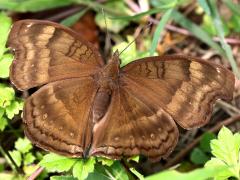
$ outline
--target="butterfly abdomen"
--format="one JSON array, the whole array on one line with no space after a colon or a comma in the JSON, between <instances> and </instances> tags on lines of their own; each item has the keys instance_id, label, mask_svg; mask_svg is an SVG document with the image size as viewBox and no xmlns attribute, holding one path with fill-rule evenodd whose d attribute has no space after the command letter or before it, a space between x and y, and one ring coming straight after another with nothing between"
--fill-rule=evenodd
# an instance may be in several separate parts
<instances>
[{"instance_id":1,"label":"butterfly abdomen","mask_svg":"<svg viewBox=\"0 0 240 180\"><path fill-rule=\"evenodd\" d=\"M111 97L111 91L107 89L100 88L97 93L94 99L93 110L93 123L97 123L105 114L106 113L110 103Z\"/></svg>"}]
</instances>

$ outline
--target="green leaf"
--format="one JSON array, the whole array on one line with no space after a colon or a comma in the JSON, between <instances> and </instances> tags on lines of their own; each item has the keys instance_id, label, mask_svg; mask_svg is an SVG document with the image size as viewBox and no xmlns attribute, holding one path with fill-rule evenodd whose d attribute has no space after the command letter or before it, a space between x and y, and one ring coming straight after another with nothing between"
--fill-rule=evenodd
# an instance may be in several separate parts
<instances>
[{"instance_id":1,"label":"green leaf","mask_svg":"<svg viewBox=\"0 0 240 180\"><path fill-rule=\"evenodd\" d=\"M240 16L237 15L233 15L230 20L229 25L230 28L233 29L234 32L240 33Z\"/></svg>"},{"instance_id":2,"label":"green leaf","mask_svg":"<svg viewBox=\"0 0 240 180\"><path fill-rule=\"evenodd\" d=\"M121 60L121 66L124 66L129 63L135 59L136 59L137 53L136 47L136 43L135 42L131 44L128 48L123 51L123 53L122 50L127 47L130 42L134 40L133 36L127 36L127 41L122 42L117 44L118 45L113 46L113 52L116 52L114 51L119 50L119 52L122 52L121 54L120 56Z\"/></svg>"},{"instance_id":3,"label":"green leaf","mask_svg":"<svg viewBox=\"0 0 240 180\"><path fill-rule=\"evenodd\" d=\"M12 54L4 54L1 59L1 55L0 57L0 78L8 78L9 76L9 69L11 64L13 60L13 58Z\"/></svg>"},{"instance_id":4,"label":"green leaf","mask_svg":"<svg viewBox=\"0 0 240 180\"><path fill-rule=\"evenodd\" d=\"M3 110L5 109L0 107L0 131L3 131L8 124L8 121L6 117L4 117L5 110Z\"/></svg>"},{"instance_id":5,"label":"green leaf","mask_svg":"<svg viewBox=\"0 0 240 180\"><path fill-rule=\"evenodd\" d=\"M0 173L0 179L5 180L15 180L16 178L14 173L12 173L2 172L4 173ZM19 180L21 179L16 179Z\"/></svg>"},{"instance_id":6,"label":"green leaf","mask_svg":"<svg viewBox=\"0 0 240 180\"><path fill-rule=\"evenodd\" d=\"M0 119L0 131L3 131L8 124L7 118L6 118L2 116Z\"/></svg>"},{"instance_id":7,"label":"green leaf","mask_svg":"<svg viewBox=\"0 0 240 180\"><path fill-rule=\"evenodd\" d=\"M219 179L220 180L220 179L224 180L227 179L232 176L232 172L231 171L225 163L219 159L215 158L210 158L212 159L208 161L205 165L205 167L210 168L215 168L221 166L225 167L226 168L220 171L216 172L215 176L214 174L215 179Z\"/></svg>"},{"instance_id":8,"label":"green leaf","mask_svg":"<svg viewBox=\"0 0 240 180\"><path fill-rule=\"evenodd\" d=\"M24 154L25 153L29 152L33 147L30 141L25 137L26 138L18 138L18 139L15 143L15 148L19 151Z\"/></svg>"},{"instance_id":9,"label":"green leaf","mask_svg":"<svg viewBox=\"0 0 240 180\"><path fill-rule=\"evenodd\" d=\"M152 175L144 179L149 180L205 180L214 177L216 173L225 169L226 167L219 166L214 168L207 167L199 169L197 169L187 173L181 173L174 170L169 170L161 172L157 174Z\"/></svg>"},{"instance_id":10,"label":"green leaf","mask_svg":"<svg viewBox=\"0 0 240 180\"><path fill-rule=\"evenodd\" d=\"M37 159L40 161L42 160L44 156L41 152L37 151L35 154Z\"/></svg>"},{"instance_id":11,"label":"green leaf","mask_svg":"<svg viewBox=\"0 0 240 180\"><path fill-rule=\"evenodd\" d=\"M52 176L51 175L50 180L77 180L77 178L75 178L72 176Z\"/></svg>"},{"instance_id":12,"label":"green leaf","mask_svg":"<svg viewBox=\"0 0 240 180\"><path fill-rule=\"evenodd\" d=\"M0 164L0 173L4 171L4 164Z\"/></svg>"},{"instance_id":13,"label":"green leaf","mask_svg":"<svg viewBox=\"0 0 240 180\"><path fill-rule=\"evenodd\" d=\"M24 165L28 165L34 162L35 159L36 161L36 158L33 154L29 152L29 154L28 152L25 156L24 154Z\"/></svg>"},{"instance_id":14,"label":"green leaf","mask_svg":"<svg viewBox=\"0 0 240 180\"><path fill-rule=\"evenodd\" d=\"M19 114L19 111L23 109L23 103L21 102L16 101L12 101L10 105L6 107L6 114L9 119L11 119L15 116L13 115Z\"/></svg>"},{"instance_id":15,"label":"green leaf","mask_svg":"<svg viewBox=\"0 0 240 180\"><path fill-rule=\"evenodd\" d=\"M154 56L153 55L156 49L161 36L161 34L166 24L169 20L173 11L173 9L170 9L165 12L157 26L157 27L154 33L153 39L150 50L150 56Z\"/></svg>"},{"instance_id":16,"label":"green leaf","mask_svg":"<svg viewBox=\"0 0 240 180\"><path fill-rule=\"evenodd\" d=\"M2 118L4 114L5 111L3 107L2 109L0 106L0 118Z\"/></svg>"},{"instance_id":17,"label":"green leaf","mask_svg":"<svg viewBox=\"0 0 240 180\"><path fill-rule=\"evenodd\" d=\"M111 15L110 14L106 12L106 21L108 30L114 32L114 33L118 33L128 25L129 25L129 21L127 20L114 20L107 17ZM111 1L107 2L103 5L107 8L113 9L117 12L122 13L126 13L129 11L124 1ZM104 16L102 13L103 12L98 12L96 16L95 15L95 20L98 26L102 29L106 29L106 26Z\"/></svg>"},{"instance_id":18,"label":"green leaf","mask_svg":"<svg viewBox=\"0 0 240 180\"><path fill-rule=\"evenodd\" d=\"M104 174L99 173L94 171L93 173L89 173L89 174L86 180L109 180L112 178Z\"/></svg>"},{"instance_id":19,"label":"green leaf","mask_svg":"<svg viewBox=\"0 0 240 180\"><path fill-rule=\"evenodd\" d=\"M131 62L137 59L145 57L149 55L149 53L148 51L142 52L138 51L136 47L136 43L135 42L133 43L129 46L128 45L134 40L133 36L127 36L127 41L122 42L117 44L114 46L113 45L112 51L115 52L116 50L120 50L118 51L123 53L120 54L121 64L120 66L122 67ZM126 49L125 49L127 46L129 47ZM157 53L153 54L156 55L157 55ZM124 50L123 52L121 51Z\"/></svg>"},{"instance_id":20,"label":"green leaf","mask_svg":"<svg viewBox=\"0 0 240 180\"><path fill-rule=\"evenodd\" d=\"M21 165L22 157L20 152L16 150L12 150L14 151L9 151L9 153L14 161L19 168Z\"/></svg>"},{"instance_id":21,"label":"green leaf","mask_svg":"<svg viewBox=\"0 0 240 180\"><path fill-rule=\"evenodd\" d=\"M88 8L86 8L80 11L81 12L76 13L73 15L66 18L60 22L62 24L69 27L74 25L85 13L90 9Z\"/></svg>"},{"instance_id":22,"label":"green leaf","mask_svg":"<svg viewBox=\"0 0 240 180\"><path fill-rule=\"evenodd\" d=\"M114 162L114 160L105 158L103 157L97 157L97 161L100 162L101 162L102 165L105 165L110 167Z\"/></svg>"},{"instance_id":23,"label":"green leaf","mask_svg":"<svg viewBox=\"0 0 240 180\"><path fill-rule=\"evenodd\" d=\"M130 158L127 159L129 160L133 160L131 161L139 162L140 155L139 157L139 155L135 155L137 156L134 156Z\"/></svg>"},{"instance_id":24,"label":"green leaf","mask_svg":"<svg viewBox=\"0 0 240 180\"><path fill-rule=\"evenodd\" d=\"M216 135L213 133L207 132L206 134L205 132L201 138L200 142L200 146L201 150L203 150L205 152L211 152L211 149L210 144L211 140L216 139Z\"/></svg>"},{"instance_id":25,"label":"green leaf","mask_svg":"<svg viewBox=\"0 0 240 180\"><path fill-rule=\"evenodd\" d=\"M0 0L0 9L4 9L16 12L35 12L49 9L66 6L74 3L77 0L23 0L19 1L13 0Z\"/></svg>"},{"instance_id":26,"label":"green leaf","mask_svg":"<svg viewBox=\"0 0 240 180\"><path fill-rule=\"evenodd\" d=\"M198 148L194 148L192 152L191 153L190 158L193 163L197 165L202 165L206 163L209 159L207 155L200 149Z\"/></svg>"},{"instance_id":27,"label":"green leaf","mask_svg":"<svg viewBox=\"0 0 240 180\"><path fill-rule=\"evenodd\" d=\"M74 166L73 169L73 176L79 179L86 179L88 176L88 174L94 171L95 158L90 158L85 161L86 160L78 160Z\"/></svg>"},{"instance_id":28,"label":"green leaf","mask_svg":"<svg viewBox=\"0 0 240 180\"><path fill-rule=\"evenodd\" d=\"M51 153L46 155L45 155L41 161L39 163L40 166L45 167L47 171L52 172L58 172L69 171L74 164L78 161L78 159L70 158L69 158L55 154Z\"/></svg>"},{"instance_id":29,"label":"green leaf","mask_svg":"<svg viewBox=\"0 0 240 180\"><path fill-rule=\"evenodd\" d=\"M211 145L212 153L213 155L224 163L229 166L231 173L232 171L232 176L239 178L240 170L240 134L238 133L237 132L234 136L231 131L225 127L223 127L220 131L218 135L218 139L214 140L211 141Z\"/></svg>"},{"instance_id":30,"label":"green leaf","mask_svg":"<svg viewBox=\"0 0 240 180\"><path fill-rule=\"evenodd\" d=\"M15 93L13 88L6 86L8 85L2 84L0 82L0 107L3 107L4 108L11 104L11 101L15 99Z\"/></svg>"},{"instance_id":31,"label":"green leaf","mask_svg":"<svg viewBox=\"0 0 240 180\"><path fill-rule=\"evenodd\" d=\"M33 164L29 165L24 165L23 168L24 173L25 177L25 179L33 174L36 173L37 169L38 169L41 167L37 164ZM48 178L49 176L46 170L44 168L40 175L37 175L39 176L35 179L39 180L50 179Z\"/></svg>"},{"instance_id":32,"label":"green leaf","mask_svg":"<svg viewBox=\"0 0 240 180\"><path fill-rule=\"evenodd\" d=\"M11 18L8 17L5 13L1 12L0 13L0 20L1 24L0 29L0 58L1 60L2 56L6 50L5 46L8 36L9 31L11 26L12 20L11 22ZM1 5L1 1L0 3Z\"/></svg>"},{"instance_id":33,"label":"green leaf","mask_svg":"<svg viewBox=\"0 0 240 180\"><path fill-rule=\"evenodd\" d=\"M108 180L112 178L113 176L112 177L110 170L108 170L112 168L111 167L105 166L99 163L95 163L94 170L94 172L90 173L89 174L87 178L87 180L96 180L94 179L101 180Z\"/></svg>"},{"instance_id":34,"label":"green leaf","mask_svg":"<svg viewBox=\"0 0 240 180\"><path fill-rule=\"evenodd\" d=\"M115 161L113 165L111 167L111 172L113 177L115 177L115 179L123 180L127 180L129 179L127 173L125 169L119 161Z\"/></svg>"},{"instance_id":35,"label":"green leaf","mask_svg":"<svg viewBox=\"0 0 240 180\"><path fill-rule=\"evenodd\" d=\"M207 32L212 36L216 36L217 34L217 32L212 20L211 17L206 14L204 14L203 19L202 25L201 25L203 29Z\"/></svg>"}]
</instances>

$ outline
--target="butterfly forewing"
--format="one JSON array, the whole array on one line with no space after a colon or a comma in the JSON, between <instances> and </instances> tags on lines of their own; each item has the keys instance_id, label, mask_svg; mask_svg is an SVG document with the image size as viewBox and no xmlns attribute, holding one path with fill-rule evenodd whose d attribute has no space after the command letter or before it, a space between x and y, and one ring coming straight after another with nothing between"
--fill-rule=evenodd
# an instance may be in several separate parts
<instances>
[{"instance_id":1,"label":"butterfly forewing","mask_svg":"<svg viewBox=\"0 0 240 180\"><path fill-rule=\"evenodd\" d=\"M8 46L15 51L15 58L11 68L10 79L18 89L23 90L58 80L69 78L89 76L99 70L99 68L103 66L103 62L100 55L93 46L82 38L77 34L69 29L56 23L46 21L32 20L24 20L15 22L11 30L8 41Z\"/></svg>"},{"instance_id":2,"label":"butterfly forewing","mask_svg":"<svg viewBox=\"0 0 240 180\"><path fill-rule=\"evenodd\" d=\"M160 105L165 111L169 113L178 124L187 129L198 127L203 125L208 122L212 111L212 107L216 99L224 99L228 100L232 99L234 87L234 77L232 73L223 67L205 61L192 58L185 56L165 56L161 57L152 57L141 59L129 64L122 69L123 77L125 84L128 84L128 88L131 89L132 94L136 96L140 96L143 94L146 99L151 99L151 102Z\"/></svg>"}]
</instances>

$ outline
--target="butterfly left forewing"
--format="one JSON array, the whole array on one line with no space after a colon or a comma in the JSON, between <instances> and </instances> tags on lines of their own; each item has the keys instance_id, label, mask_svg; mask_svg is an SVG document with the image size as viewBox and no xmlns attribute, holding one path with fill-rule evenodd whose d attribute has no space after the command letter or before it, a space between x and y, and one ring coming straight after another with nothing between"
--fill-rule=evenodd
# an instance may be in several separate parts
<instances>
[{"instance_id":1,"label":"butterfly left forewing","mask_svg":"<svg viewBox=\"0 0 240 180\"><path fill-rule=\"evenodd\" d=\"M165 111L169 113L178 124L187 129L198 127L207 123L211 115L213 105L216 99L224 99L229 100L232 98L234 89L234 75L228 70L218 65L194 58L183 56L160 56L158 57L152 57L141 59L129 64L122 69L122 79L134 95L141 96L144 90L146 98L152 99L152 102L158 103Z\"/></svg>"},{"instance_id":2,"label":"butterfly left forewing","mask_svg":"<svg viewBox=\"0 0 240 180\"><path fill-rule=\"evenodd\" d=\"M141 98L137 97L129 91L123 87L120 87L112 93L111 103L105 116L94 126L93 133L93 139L92 146L90 150L90 155L99 156L104 156L109 158L118 159L125 157L129 157L141 154L156 160L162 157L166 157L173 149L177 143L178 135L178 131L176 125L170 115L164 111L161 107L148 101L143 101Z\"/></svg>"},{"instance_id":3,"label":"butterfly left forewing","mask_svg":"<svg viewBox=\"0 0 240 180\"><path fill-rule=\"evenodd\" d=\"M59 24L48 21L34 20L22 20L14 23L11 29L8 40L8 45L14 52L14 60L11 66L10 78L12 83L20 90L24 90L51 82L68 78L79 77L85 77L94 74L102 67L104 63L98 51L90 43L83 39L80 35L65 27Z\"/></svg>"}]
</instances>

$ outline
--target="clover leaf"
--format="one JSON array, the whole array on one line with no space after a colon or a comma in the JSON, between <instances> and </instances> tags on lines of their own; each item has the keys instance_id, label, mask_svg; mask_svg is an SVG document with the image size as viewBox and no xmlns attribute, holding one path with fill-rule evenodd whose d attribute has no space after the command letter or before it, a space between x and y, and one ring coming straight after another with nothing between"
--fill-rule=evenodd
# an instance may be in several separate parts
<instances>
[{"instance_id":1,"label":"clover leaf","mask_svg":"<svg viewBox=\"0 0 240 180\"><path fill-rule=\"evenodd\" d=\"M218 178L223 177L225 178L232 177L240 178L240 133L233 134L228 128L224 127L220 130L220 131L217 139L211 141L211 145L212 153L215 157L213 158L204 165L207 167L214 167L220 164L224 166L228 167L226 171L221 171L217 176Z\"/></svg>"}]
</instances>

